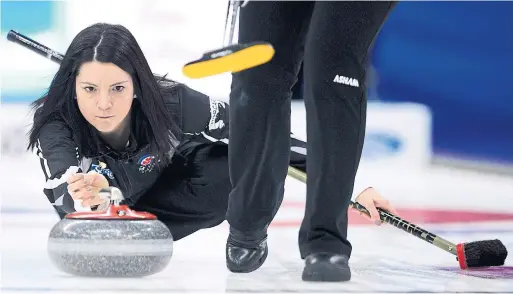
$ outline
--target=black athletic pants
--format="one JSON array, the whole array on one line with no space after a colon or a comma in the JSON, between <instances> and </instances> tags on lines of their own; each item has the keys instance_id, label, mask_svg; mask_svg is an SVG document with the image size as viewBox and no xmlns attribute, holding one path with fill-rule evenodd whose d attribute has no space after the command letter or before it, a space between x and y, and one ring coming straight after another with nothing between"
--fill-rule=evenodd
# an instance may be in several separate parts
<instances>
[{"instance_id":1,"label":"black athletic pants","mask_svg":"<svg viewBox=\"0 0 513 294\"><path fill-rule=\"evenodd\" d=\"M229 160L230 173L233 189L230 195L227 218L232 228L249 235L264 231L272 220L281 204L289 159L290 141L289 137L292 88L296 82L301 62L304 66L304 97L307 113L307 167L308 179L306 209L299 235L299 246L302 259L311 253L323 251L351 255L351 245L347 238L348 217L347 211L363 146L366 119L365 70L367 52L392 7L392 2L371 1L361 2L336 1L330 2L249 1L247 5L241 8L239 19L239 44L254 41L268 41L275 47L275 56L269 63L233 75L232 90L230 97L230 137Z\"/></svg>"}]
</instances>

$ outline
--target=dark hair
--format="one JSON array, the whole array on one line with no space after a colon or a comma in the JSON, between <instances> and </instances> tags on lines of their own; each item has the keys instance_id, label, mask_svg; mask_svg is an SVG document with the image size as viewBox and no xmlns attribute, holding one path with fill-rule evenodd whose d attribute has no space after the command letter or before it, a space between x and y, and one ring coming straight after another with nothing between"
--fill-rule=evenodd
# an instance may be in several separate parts
<instances>
[{"instance_id":1,"label":"dark hair","mask_svg":"<svg viewBox=\"0 0 513 294\"><path fill-rule=\"evenodd\" d=\"M166 79L153 74L145 57L134 36L124 26L101 23L90 26L78 33L71 43L50 85L48 92L32 104L35 110L33 126L29 133L29 140L28 149L33 149L43 126L48 123L57 120L64 121L70 128L78 147L80 154L90 157L101 155L100 146L94 127L90 126L81 113L76 100L75 80L81 65L86 62L95 61L115 64L123 70L131 75L134 86L134 92L137 96L132 105L132 111L137 111L137 127L141 130L140 134L146 137L144 141L149 145L149 151L163 159L167 158L166 154L176 148L177 136L179 130L167 108L163 96L169 90L165 88L173 84Z\"/></svg>"}]
</instances>

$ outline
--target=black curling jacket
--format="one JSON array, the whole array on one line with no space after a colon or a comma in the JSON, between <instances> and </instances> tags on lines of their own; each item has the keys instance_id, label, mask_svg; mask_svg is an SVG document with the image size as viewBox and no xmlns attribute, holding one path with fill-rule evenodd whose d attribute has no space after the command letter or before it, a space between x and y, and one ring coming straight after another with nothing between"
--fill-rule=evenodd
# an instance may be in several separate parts
<instances>
[{"instance_id":1,"label":"black curling jacket","mask_svg":"<svg viewBox=\"0 0 513 294\"><path fill-rule=\"evenodd\" d=\"M45 176L45 184L43 192L61 217L67 213L78 211L87 211L91 209L82 207L80 203L73 200L67 190L67 181L70 176L76 173L85 173L93 171L103 174L112 186L119 188L123 193L126 203L131 205L153 185L162 173L162 169L155 168L155 158L152 154L147 152L145 146L138 139L137 124L133 123L129 145L123 156L116 154L107 146L102 146L104 152L96 156L87 156L79 153L70 128L62 120L55 120L42 127L36 146L36 153L39 157L41 166ZM222 144L228 147L229 137L229 105L224 102L215 100L182 84L172 83L171 87L175 87L174 91L164 97L168 109L183 132L180 136L176 153L170 153L173 159L180 154L179 149L186 145L188 149L197 144ZM291 165L304 171L306 170L306 143L292 136L291 141ZM132 121L137 121L137 117L133 117Z\"/></svg>"}]
</instances>

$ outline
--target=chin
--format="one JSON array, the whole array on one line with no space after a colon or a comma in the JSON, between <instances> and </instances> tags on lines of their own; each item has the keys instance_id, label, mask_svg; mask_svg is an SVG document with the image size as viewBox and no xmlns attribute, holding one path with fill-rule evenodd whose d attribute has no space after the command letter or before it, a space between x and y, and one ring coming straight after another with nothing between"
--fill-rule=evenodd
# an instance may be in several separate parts
<instances>
[{"instance_id":1,"label":"chin","mask_svg":"<svg viewBox=\"0 0 513 294\"><path fill-rule=\"evenodd\" d=\"M95 129L101 133L106 134L111 133L115 131L115 126L113 125L94 125Z\"/></svg>"}]
</instances>

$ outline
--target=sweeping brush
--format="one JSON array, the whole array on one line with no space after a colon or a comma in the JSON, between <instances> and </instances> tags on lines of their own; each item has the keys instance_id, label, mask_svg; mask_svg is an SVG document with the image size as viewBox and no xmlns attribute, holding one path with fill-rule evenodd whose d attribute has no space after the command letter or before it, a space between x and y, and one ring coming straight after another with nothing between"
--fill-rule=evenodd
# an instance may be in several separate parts
<instances>
[{"instance_id":1,"label":"sweeping brush","mask_svg":"<svg viewBox=\"0 0 513 294\"><path fill-rule=\"evenodd\" d=\"M238 14L239 8L245 5L236 0L230 0L228 6L225 25L224 40L224 47L204 53L202 57L188 63L183 66L182 71L185 76L196 79L215 75L228 72L235 73L264 64L271 60L275 52L272 45L263 41L257 41L244 44L233 44L233 37ZM228 19L231 11L231 17L230 26L228 29Z\"/></svg>"},{"instance_id":2,"label":"sweeping brush","mask_svg":"<svg viewBox=\"0 0 513 294\"><path fill-rule=\"evenodd\" d=\"M462 243L456 245L422 228L378 207L381 221L387 223L408 233L454 255L459 263L460 268L464 270L474 268L496 266L503 266L508 253L506 248L501 241L497 239ZM307 177L305 172L289 166L288 171L288 175L306 184ZM369 211L362 205L356 202L350 201L350 207L370 217Z\"/></svg>"}]
</instances>

